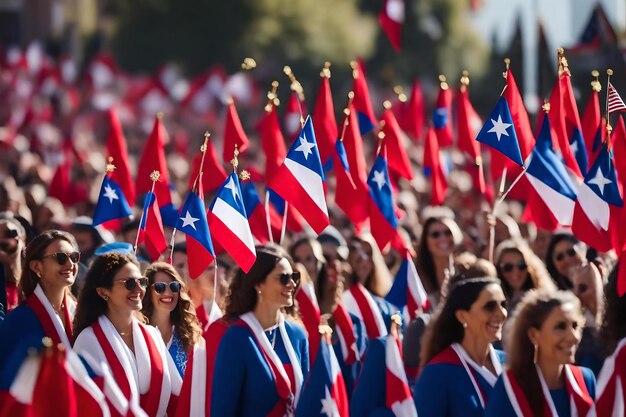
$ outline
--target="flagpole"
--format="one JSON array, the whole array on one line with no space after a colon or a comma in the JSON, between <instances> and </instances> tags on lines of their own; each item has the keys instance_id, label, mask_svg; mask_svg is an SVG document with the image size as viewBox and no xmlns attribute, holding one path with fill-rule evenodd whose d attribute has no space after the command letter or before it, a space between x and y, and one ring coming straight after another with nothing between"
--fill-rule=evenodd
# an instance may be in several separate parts
<instances>
[{"instance_id":1,"label":"flagpole","mask_svg":"<svg viewBox=\"0 0 626 417\"><path fill-rule=\"evenodd\" d=\"M607 83L606 106L606 111L607 117L606 124L607 138L606 136L607 145L607 149L611 150L611 146L610 137L612 131L612 127L610 123L609 101L610 85L610 78L613 74L613 70L609 68L608 70L607 68Z\"/></svg>"},{"instance_id":2,"label":"flagpole","mask_svg":"<svg viewBox=\"0 0 626 417\"><path fill-rule=\"evenodd\" d=\"M268 231L268 235L271 244L275 243L274 240L271 226L270 205L270 195L269 190L267 186L267 171L266 173L266 177L265 204L266 220ZM272 85L272 90L267 93L268 101L264 109L266 113L271 113L273 106L278 105L279 101L277 94L277 89L279 85L278 81L273 81L271 85Z\"/></svg>"},{"instance_id":3,"label":"flagpole","mask_svg":"<svg viewBox=\"0 0 626 417\"><path fill-rule=\"evenodd\" d=\"M300 116L301 129L304 126L305 121L304 117L301 102L305 100L305 97L303 92L303 88L300 82L296 78L293 72L289 66L284 66L283 70L285 74L289 77L291 83L290 86L291 91L296 93L298 96L298 105ZM331 64L327 61L325 64L325 68L328 68Z\"/></svg>"},{"instance_id":4,"label":"flagpole","mask_svg":"<svg viewBox=\"0 0 626 417\"><path fill-rule=\"evenodd\" d=\"M144 200L144 209L142 210L142 214L137 231L136 236L134 247L134 255L136 256L138 245L139 235L141 228L141 226L145 218L146 222L148 214L146 208L146 203ZM150 175L150 179L152 180L152 185L150 193L154 194L155 184L159 179L160 175L159 171L154 170Z\"/></svg>"}]
</instances>

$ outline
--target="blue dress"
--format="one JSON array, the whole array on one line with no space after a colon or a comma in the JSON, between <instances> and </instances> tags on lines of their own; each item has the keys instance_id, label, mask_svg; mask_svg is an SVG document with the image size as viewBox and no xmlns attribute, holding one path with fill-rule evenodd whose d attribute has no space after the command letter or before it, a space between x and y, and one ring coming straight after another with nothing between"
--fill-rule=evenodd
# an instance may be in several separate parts
<instances>
[{"instance_id":1,"label":"blue dress","mask_svg":"<svg viewBox=\"0 0 626 417\"><path fill-rule=\"evenodd\" d=\"M254 335L247 327L236 325L231 325L224 335L219 345L215 362L211 400L211 417L235 416L250 417L266 416L275 406L280 399L276 390L272 371L255 339ZM309 370L308 343L306 333L301 326L285 321L286 330L298 360L305 380ZM275 329L271 332L265 332L269 340L275 340L274 349L283 364L289 365L290 361L279 330Z\"/></svg>"},{"instance_id":2,"label":"blue dress","mask_svg":"<svg viewBox=\"0 0 626 417\"><path fill-rule=\"evenodd\" d=\"M170 343L168 346L168 351L182 379L185 372L188 359L187 353L184 348L184 346L176 330L172 331L172 338Z\"/></svg>"},{"instance_id":3,"label":"blue dress","mask_svg":"<svg viewBox=\"0 0 626 417\"><path fill-rule=\"evenodd\" d=\"M386 380L385 357L385 338L370 339L361 372L350 401L350 417L394 417L394 413L386 407L386 395L385 384Z\"/></svg>"},{"instance_id":4,"label":"blue dress","mask_svg":"<svg viewBox=\"0 0 626 417\"><path fill-rule=\"evenodd\" d=\"M500 376L492 392L484 417L517 417L515 412L508 397L502 376ZM567 388L563 387L562 389L550 390L550 395L557 411L559 417L568 417L571 415L570 400L567 392ZM589 369L584 367L580 367L586 387L592 399L595 399L595 378L593 372Z\"/></svg>"},{"instance_id":5,"label":"blue dress","mask_svg":"<svg viewBox=\"0 0 626 417\"><path fill-rule=\"evenodd\" d=\"M348 397L350 399L357 378L361 369L361 363L359 359L351 365L347 365L344 361L340 340L333 341L333 348L339 364L344 380ZM363 351L365 350L366 338L367 338L363 321L356 316L350 313L348 313L352 321L356 340L357 350L361 350L359 347L363 346ZM337 333L333 333L334 336Z\"/></svg>"}]
</instances>

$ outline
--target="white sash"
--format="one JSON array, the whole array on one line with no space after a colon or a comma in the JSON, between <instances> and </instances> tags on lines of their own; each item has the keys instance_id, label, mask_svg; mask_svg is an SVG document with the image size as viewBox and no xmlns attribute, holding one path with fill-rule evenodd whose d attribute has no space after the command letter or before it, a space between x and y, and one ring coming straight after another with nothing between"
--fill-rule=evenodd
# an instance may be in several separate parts
<instances>
[{"instance_id":1,"label":"white sash","mask_svg":"<svg viewBox=\"0 0 626 417\"><path fill-rule=\"evenodd\" d=\"M34 290L34 294L43 305L48 315L49 315L61 341L67 350L71 350L72 346L67 337L63 323L60 317L56 313L47 297L43 291L43 290L38 283ZM73 322L75 310L75 302L65 295L64 294L64 299L67 304L68 311L71 319Z\"/></svg>"},{"instance_id":2,"label":"white sash","mask_svg":"<svg viewBox=\"0 0 626 417\"><path fill-rule=\"evenodd\" d=\"M206 399L207 365L206 348L204 339L200 339L200 341L194 345L193 350L194 348L191 382L190 408L190 417L205 417Z\"/></svg>"},{"instance_id":3,"label":"white sash","mask_svg":"<svg viewBox=\"0 0 626 417\"><path fill-rule=\"evenodd\" d=\"M476 363L467 353L460 343L455 343L451 345L452 349L456 352L477 394L483 409L485 409L485 399L475 378L469 367L470 366L477 372L493 387L497 380L497 376L502 373L502 368L495 351L492 345L489 345L489 357L497 375L492 374L487 368Z\"/></svg>"},{"instance_id":4,"label":"white sash","mask_svg":"<svg viewBox=\"0 0 626 417\"><path fill-rule=\"evenodd\" d=\"M357 285L362 287L361 290L365 294L365 298L374 318L375 324L381 337L387 335L388 333L382 314L378 305L369 292L362 284L358 283ZM358 304L351 292L351 290L348 290L343 293L341 303L348 312L353 314L359 318L365 323L364 317Z\"/></svg>"}]
</instances>

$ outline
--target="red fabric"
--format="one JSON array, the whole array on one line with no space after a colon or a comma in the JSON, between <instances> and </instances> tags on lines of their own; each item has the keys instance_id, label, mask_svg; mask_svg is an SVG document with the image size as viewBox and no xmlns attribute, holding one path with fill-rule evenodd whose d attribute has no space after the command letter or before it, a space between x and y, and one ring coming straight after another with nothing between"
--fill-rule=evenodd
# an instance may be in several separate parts
<instances>
[{"instance_id":1,"label":"red fabric","mask_svg":"<svg viewBox=\"0 0 626 417\"><path fill-rule=\"evenodd\" d=\"M301 115L306 115L306 105L300 100L298 95L296 92L292 91L289 97L283 119L284 123L283 124L284 130L290 143L296 140L300 132L302 126L301 123Z\"/></svg>"},{"instance_id":2,"label":"red fabric","mask_svg":"<svg viewBox=\"0 0 626 417\"><path fill-rule=\"evenodd\" d=\"M35 294L32 294L26 298L26 304L33 309L34 312L41 324L47 337L51 338L55 345L62 343L61 339L54 325L52 320L44 306ZM70 343L73 343L72 328L72 321L69 315L69 312L67 304L67 295L65 295L63 304L64 306L65 331Z\"/></svg>"},{"instance_id":3,"label":"red fabric","mask_svg":"<svg viewBox=\"0 0 626 417\"><path fill-rule=\"evenodd\" d=\"M127 147L126 142L120 122L115 109L111 108L106 112L106 116L109 126L109 130L106 143L106 151L107 157L113 157L112 163L116 168L111 175L111 179L120 186L128 202L132 205L136 200L135 187L133 182L129 165Z\"/></svg>"},{"instance_id":4,"label":"red fabric","mask_svg":"<svg viewBox=\"0 0 626 417\"><path fill-rule=\"evenodd\" d=\"M227 178L227 174L222 165L218 160L211 140L207 141L207 148L204 160L202 180L203 190L209 192L213 192L217 190ZM202 159L202 153L200 153L192 160L192 170L189 179L188 190L192 190L198 176Z\"/></svg>"},{"instance_id":5,"label":"red fabric","mask_svg":"<svg viewBox=\"0 0 626 417\"><path fill-rule=\"evenodd\" d=\"M404 0L385 0L382 8L379 14L379 22L383 31L387 37L394 50L397 52L401 49L402 27L404 20ZM397 10L400 6L403 10L401 16Z\"/></svg>"},{"instance_id":6,"label":"red fabric","mask_svg":"<svg viewBox=\"0 0 626 417\"><path fill-rule=\"evenodd\" d=\"M502 95L506 100L509 106L516 134L520 147L522 158L524 161L533 150L535 142L535 138L526 109L511 69L507 70L507 87Z\"/></svg>"},{"instance_id":7,"label":"red fabric","mask_svg":"<svg viewBox=\"0 0 626 417\"><path fill-rule=\"evenodd\" d=\"M128 379L121 363L117 357L117 355L108 341L106 336L99 322L96 322L92 327L94 334L100 345L104 353L107 360L107 363L111 371L118 386L127 400L131 400L131 390Z\"/></svg>"},{"instance_id":8,"label":"red fabric","mask_svg":"<svg viewBox=\"0 0 626 417\"><path fill-rule=\"evenodd\" d=\"M154 191L157 196L159 207L167 206L172 203L171 194L169 187L169 176L164 148L167 134L160 118L156 117L152 132L147 140L142 154L138 164L136 183L136 193L141 194L149 192L152 188L152 181L150 178L151 173L156 170L160 173L160 178Z\"/></svg>"},{"instance_id":9,"label":"red fabric","mask_svg":"<svg viewBox=\"0 0 626 417\"><path fill-rule=\"evenodd\" d=\"M216 356L219 345L222 338L228 328L228 323L223 319L215 321L211 324L203 335L206 345L206 353L207 357L206 362L207 369L206 372L206 395L205 399L206 403L206 417L210 417L211 404L212 382ZM188 384L192 381L188 381L187 373L183 382L183 388L187 380Z\"/></svg>"},{"instance_id":10,"label":"red fabric","mask_svg":"<svg viewBox=\"0 0 626 417\"><path fill-rule=\"evenodd\" d=\"M430 169L431 189L431 204L435 206L441 205L444 203L447 189L447 181L440 159L439 144L434 129L431 128L427 131L424 150L424 167Z\"/></svg>"},{"instance_id":11,"label":"red fabric","mask_svg":"<svg viewBox=\"0 0 626 417\"><path fill-rule=\"evenodd\" d=\"M275 106L271 105L271 110L265 114L261 122L261 145L266 158L265 173L266 183L269 183L276 173L287 155L287 151L284 137L281 130Z\"/></svg>"},{"instance_id":12,"label":"red fabric","mask_svg":"<svg viewBox=\"0 0 626 417\"><path fill-rule=\"evenodd\" d=\"M316 304L302 288L301 286L296 294L296 298L305 328L308 334L309 346L309 362L313 364L318 351L321 338L319 330L319 326L321 322L319 308Z\"/></svg>"},{"instance_id":13,"label":"red fabric","mask_svg":"<svg viewBox=\"0 0 626 417\"><path fill-rule=\"evenodd\" d=\"M6 308L6 312L8 312L15 308L19 303L19 292L17 286L13 283L5 283L7 304Z\"/></svg>"},{"instance_id":14,"label":"red fabric","mask_svg":"<svg viewBox=\"0 0 626 417\"><path fill-rule=\"evenodd\" d=\"M406 147L402 140L400 127L392 111L389 109L383 113L382 120L385 122L381 130L385 134L384 145L387 150L388 168L400 176L409 180L413 180L413 173L411 163L406 151Z\"/></svg>"},{"instance_id":15,"label":"red fabric","mask_svg":"<svg viewBox=\"0 0 626 417\"><path fill-rule=\"evenodd\" d=\"M526 205L521 220L524 222L531 222L535 224L538 229L553 231L557 229L560 225L554 215L546 205L535 189L531 187L527 195Z\"/></svg>"},{"instance_id":16,"label":"red fabric","mask_svg":"<svg viewBox=\"0 0 626 417\"><path fill-rule=\"evenodd\" d=\"M150 204L146 212L143 213L145 224L145 230L140 227L138 243L144 242L152 261L156 261L165 250L168 245L164 232L160 211L158 208L158 198L156 198L154 202Z\"/></svg>"},{"instance_id":17,"label":"red fabric","mask_svg":"<svg viewBox=\"0 0 626 417\"><path fill-rule=\"evenodd\" d=\"M223 161L226 163L230 163L233 158L234 154L235 145L237 145L240 153L242 153L249 147L249 140L243 128L234 103L231 101L228 105L224 133Z\"/></svg>"},{"instance_id":18,"label":"red fabric","mask_svg":"<svg viewBox=\"0 0 626 417\"><path fill-rule=\"evenodd\" d=\"M312 119L315 130L316 137L322 165L334 154L334 145L338 137L338 132L333 101L330 86L329 78L322 75L316 103L313 114Z\"/></svg>"},{"instance_id":19,"label":"red fabric","mask_svg":"<svg viewBox=\"0 0 626 417\"><path fill-rule=\"evenodd\" d=\"M354 298L362 315L368 339L372 339L377 338L382 336L379 331L373 311L371 309L364 292L365 288L361 285L353 285L349 290Z\"/></svg>"},{"instance_id":20,"label":"red fabric","mask_svg":"<svg viewBox=\"0 0 626 417\"><path fill-rule=\"evenodd\" d=\"M343 358L346 365L351 365L357 361L358 353L356 343L356 337L354 331L352 319L349 314L341 304L338 304L335 310L332 314L336 326L341 332L341 336L343 339L344 344L347 348L347 355Z\"/></svg>"},{"instance_id":21,"label":"red fabric","mask_svg":"<svg viewBox=\"0 0 626 417\"><path fill-rule=\"evenodd\" d=\"M150 387L148 391L140 396L140 404L142 408L149 416L153 416L157 415L160 401L164 371L164 364L161 356L154 342L143 325L139 325L140 330L146 343L150 359Z\"/></svg>"},{"instance_id":22,"label":"red fabric","mask_svg":"<svg viewBox=\"0 0 626 417\"><path fill-rule=\"evenodd\" d=\"M41 365L33 393L32 416L67 417L78 417L78 412L76 405L76 399L73 390L73 381L67 374L62 362L62 354L54 347L49 351L43 352Z\"/></svg>"},{"instance_id":23,"label":"red fabric","mask_svg":"<svg viewBox=\"0 0 626 417\"><path fill-rule=\"evenodd\" d=\"M256 255L244 242L236 233L237 231L229 228L219 217L215 215L209 210L207 213L208 221L213 238L218 241L239 267L246 273L250 270L256 259Z\"/></svg>"},{"instance_id":24,"label":"red fabric","mask_svg":"<svg viewBox=\"0 0 626 417\"><path fill-rule=\"evenodd\" d=\"M482 161L480 143L475 139L480 129L481 121L470 101L467 87L463 86L459 92L457 103L457 146L460 150L465 152L470 158L472 164L467 168L473 180L475 190L479 190L481 194L486 196L487 192Z\"/></svg>"},{"instance_id":25,"label":"red fabric","mask_svg":"<svg viewBox=\"0 0 626 417\"><path fill-rule=\"evenodd\" d=\"M443 127L434 129L439 147L444 148L451 146L453 144L452 125L452 91L448 88L440 88L436 102L436 109L445 109L446 113L445 125Z\"/></svg>"},{"instance_id":26,"label":"red fabric","mask_svg":"<svg viewBox=\"0 0 626 417\"><path fill-rule=\"evenodd\" d=\"M66 206L71 206L73 203L73 198L72 187L70 183L71 171L73 165L71 156L67 153L65 153L64 162L58 165L49 184L49 195L58 199Z\"/></svg>"},{"instance_id":27,"label":"red fabric","mask_svg":"<svg viewBox=\"0 0 626 417\"><path fill-rule=\"evenodd\" d=\"M588 163L589 167L593 164L594 159L593 144L595 140L598 129L602 129L602 118L598 92L594 90L592 92L583 114L581 121L582 132L585 143L587 154L589 159Z\"/></svg>"},{"instance_id":28,"label":"red fabric","mask_svg":"<svg viewBox=\"0 0 626 417\"><path fill-rule=\"evenodd\" d=\"M354 79L352 91L354 92L354 97L352 103L354 109L366 116L370 120L372 124L376 125L377 121L371 103L369 91L365 74L362 68L362 64L359 62L355 62L352 74Z\"/></svg>"},{"instance_id":29,"label":"red fabric","mask_svg":"<svg viewBox=\"0 0 626 417\"><path fill-rule=\"evenodd\" d=\"M414 81L411 91L411 95L408 102L403 107L402 115L397 115L398 121L401 128L415 141L417 141L422 138L424 126L424 118L425 108L423 95L421 86L418 80Z\"/></svg>"}]
</instances>

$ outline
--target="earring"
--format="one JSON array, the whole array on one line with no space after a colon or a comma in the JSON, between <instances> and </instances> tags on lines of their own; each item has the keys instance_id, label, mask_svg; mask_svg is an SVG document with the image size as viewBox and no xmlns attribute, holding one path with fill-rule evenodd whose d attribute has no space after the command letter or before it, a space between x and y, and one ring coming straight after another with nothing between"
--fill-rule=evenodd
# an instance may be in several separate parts
<instances>
[{"instance_id":1,"label":"earring","mask_svg":"<svg viewBox=\"0 0 626 417\"><path fill-rule=\"evenodd\" d=\"M261 290L258 290L258 294L261 295L262 294Z\"/></svg>"},{"instance_id":2,"label":"earring","mask_svg":"<svg viewBox=\"0 0 626 417\"><path fill-rule=\"evenodd\" d=\"M468 327L468 323L466 322L465 322L462 324L463 328L467 328Z\"/></svg>"},{"instance_id":3,"label":"earring","mask_svg":"<svg viewBox=\"0 0 626 417\"><path fill-rule=\"evenodd\" d=\"M109 301L109 297L108 296L104 296L103 298L105 302L108 302Z\"/></svg>"},{"instance_id":4,"label":"earring","mask_svg":"<svg viewBox=\"0 0 626 417\"><path fill-rule=\"evenodd\" d=\"M533 361L536 365L538 362L538 345L536 344L534 344L534 354Z\"/></svg>"},{"instance_id":5,"label":"earring","mask_svg":"<svg viewBox=\"0 0 626 417\"><path fill-rule=\"evenodd\" d=\"M36 271L36 276L39 278L37 279L41 279L42 275L41 277L41 273L37 272Z\"/></svg>"}]
</instances>

